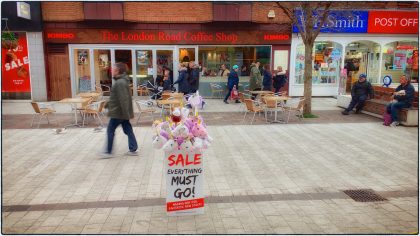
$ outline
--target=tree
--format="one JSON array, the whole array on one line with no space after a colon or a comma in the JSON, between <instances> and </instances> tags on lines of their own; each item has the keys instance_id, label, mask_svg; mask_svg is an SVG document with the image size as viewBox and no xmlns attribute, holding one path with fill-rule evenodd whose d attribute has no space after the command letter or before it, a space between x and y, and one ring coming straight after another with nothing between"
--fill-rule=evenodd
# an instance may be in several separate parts
<instances>
[{"instance_id":1,"label":"tree","mask_svg":"<svg viewBox=\"0 0 420 236\"><path fill-rule=\"evenodd\" d=\"M304 110L304 114L310 114L312 110L311 108L312 88L312 56L314 43L321 29L321 27L326 21L333 2L322 1L324 2L277 2L277 5L290 20L293 25L297 26L299 33L301 36L305 47L304 82L304 95L305 101ZM302 14L295 14L295 10L300 10Z\"/></svg>"}]
</instances>

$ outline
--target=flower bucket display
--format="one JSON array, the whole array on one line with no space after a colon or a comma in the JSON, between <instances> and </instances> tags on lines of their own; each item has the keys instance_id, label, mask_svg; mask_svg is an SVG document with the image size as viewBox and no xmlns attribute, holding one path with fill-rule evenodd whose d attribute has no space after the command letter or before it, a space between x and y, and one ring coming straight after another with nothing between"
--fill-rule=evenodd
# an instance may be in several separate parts
<instances>
[{"instance_id":1,"label":"flower bucket display","mask_svg":"<svg viewBox=\"0 0 420 236\"><path fill-rule=\"evenodd\" d=\"M192 215L204 213L204 202L203 189L204 179L203 156L203 151L209 147L212 139L207 132L206 126L201 116L199 116L197 110L199 99L197 99L197 103L190 102L194 110L194 115L190 115L190 110L186 108L175 108L172 112L170 117L166 117L166 121L158 120L154 121L153 127L155 134L153 138L153 147L164 151L164 160L166 180L166 207L168 215L178 216L181 215ZM197 92L194 96L199 96Z\"/></svg>"}]
</instances>

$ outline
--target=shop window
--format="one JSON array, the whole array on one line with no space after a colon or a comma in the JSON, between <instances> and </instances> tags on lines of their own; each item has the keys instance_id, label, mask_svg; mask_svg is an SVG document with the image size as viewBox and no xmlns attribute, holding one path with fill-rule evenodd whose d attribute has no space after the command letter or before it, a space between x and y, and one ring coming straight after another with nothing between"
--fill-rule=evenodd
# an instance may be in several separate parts
<instances>
[{"instance_id":1,"label":"shop window","mask_svg":"<svg viewBox=\"0 0 420 236\"><path fill-rule=\"evenodd\" d=\"M89 49L74 49L74 59L76 83L76 93L87 92L92 91L91 82L90 60L90 56Z\"/></svg>"},{"instance_id":2,"label":"shop window","mask_svg":"<svg viewBox=\"0 0 420 236\"><path fill-rule=\"evenodd\" d=\"M378 79L380 72L380 45L377 43L369 41L357 41L346 45L346 51L344 68L347 70L347 81L353 83L358 80L360 74L367 74L367 80L372 83L379 83ZM348 89L350 89L350 84L347 85Z\"/></svg>"},{"instance_id":3,"label":"shop window","mask_svg":"<svg viewBox=\"0 0 420 236\"><path fill-rule=\"evenodd\" d=\"M180 48L179 51L179 62L186 62L195 61L195 48Z\"/></svg>"},{"instance_id":4,"label":"shop window","mask_svg":"<svg viewBox=\"0 0 420 236\"><path fill-rule=\"evenodd\" d=\"M229 71L233 65L238 65L241 69L239 75L243 77L244 76L249 76L250 72L250 66L252 62L259 61L263 65L271 63L271 46L243 47L214 47L216 46L210 47L206 46L204 47L199 47L199 63L202 67L202 73L201 73L203 77L218 77L222 76L222 72L221 67L224 64Z\"/></svg>"},{"instance_id":5,"label":"shop window","mask_svg":"<svg viewBox=\"0 0 420 236\"><path fill-rule=\"evenodd\" d=\"M137 79L137 85L147 85L147 82L150 81L153 83L153 55L152 50L136 50L136 57L137 73L136 77Z\"/></svg>"},{"instance_id":6,"label":"shop window","mask_svg":"<svg viewBox=\"0 0 420 236\"><path fill-rule=\"evenodd\" d=\"M110 50L94 50L94 67L96 80L95 81L95 85L96 87L100 87L104 92L109 92L110 88L112 85L111 64L111 57Z\"/></svg>"},{"instance_id":7,"label":"shop window","mask_svg":"<svg viewBox=\"0 0 420 236\"><path fill-rule=\"evenodd\" d=\"M382 51L383 55L382 56L381 77L387 76L391 76L393 83L399 83L400 75L405 75L413 80L411 81L418 83L418 42L412 41L397 41L385 45Z\"/></svg>"},{"instance_id":8,"label":"shop window","mask_svg":"<svg viewBox=\"0 0 420 236\"><path fill-rule=\"evenodd\" d=\"M341 45L337 43L325 41L326 42L316 42L314 46L313 52L312 69L312 84L334 84L338 82L340 74L342 55L343 50ZM303 43L297 46L296 54L295 75L295 84L303 84L304 82L305 51Z\"/></svg>"}]
</instances>

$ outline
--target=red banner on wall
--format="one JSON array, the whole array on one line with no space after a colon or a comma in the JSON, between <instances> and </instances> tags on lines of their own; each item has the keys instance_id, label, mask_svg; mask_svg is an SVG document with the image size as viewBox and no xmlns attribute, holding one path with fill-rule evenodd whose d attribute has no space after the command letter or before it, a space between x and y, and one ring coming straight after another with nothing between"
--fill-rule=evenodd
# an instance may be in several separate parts
<instances>
[{"instance_id":1,"label":"red banner on wall","mask_svg":"<svg viewBox=\"0 0 420 236\"><path fill-rule=\"evenodd\" d=\"M369 11L368 24L368 33L374 33L405 34L417 34L419 27L419 16L418 12L394 11Z\"/></svg>"},{"instance_id":2,"label":"red banner on wall","mask_svg":"<svg viewBox=\"0 0 420 236\"><path fill-rule=\"evenodd\" d=\"M28 50L26 35L26 33L14 33L17 40L2 40L2 92L31 92Z\"/></svg>"}]
</instances>

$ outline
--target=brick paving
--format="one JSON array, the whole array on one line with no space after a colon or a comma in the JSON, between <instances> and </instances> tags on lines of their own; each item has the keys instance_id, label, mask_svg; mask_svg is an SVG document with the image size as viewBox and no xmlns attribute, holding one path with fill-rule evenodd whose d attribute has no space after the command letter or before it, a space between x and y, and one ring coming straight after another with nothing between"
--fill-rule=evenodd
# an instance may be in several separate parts
<instances>
[{"instance_id":1,"label":"brick paving","mask_svg":"<svg viewBox=\"0 0 420 236\"><path fill-rule=\"evenodd\" d=\"M214 142L204 155L205 179L203 191L207 201L204 214L196 216L170 217L166 215L164 201L166 185L163 170L163 152L151 148L152 128L145 122L133 128L141 146L139 157L123 156L127 148L127 140L120 128L116 134L116 158L102 159L97 155L104 145L105 132L93 132L92 128L70 128L67 133L56 135L46 126L40 129L28 129L30 114L3 113L2 148L2 233L27 234L262 234L418 234L418 129L406 127L391 128L382 126L380 120L364 115L341 116L338 109L327 106L313 112L320 117L299 122L295 119L291 124L266 124L263 116L259 117L258 125L245 125L237 122L242 118L239 112L214 110L203 114ZM378 202L356 202L342 192L347 189L371 189L388 200ZM64 121L73 119L70 114L60 113Z\"/></svg>"}]
</instances>

